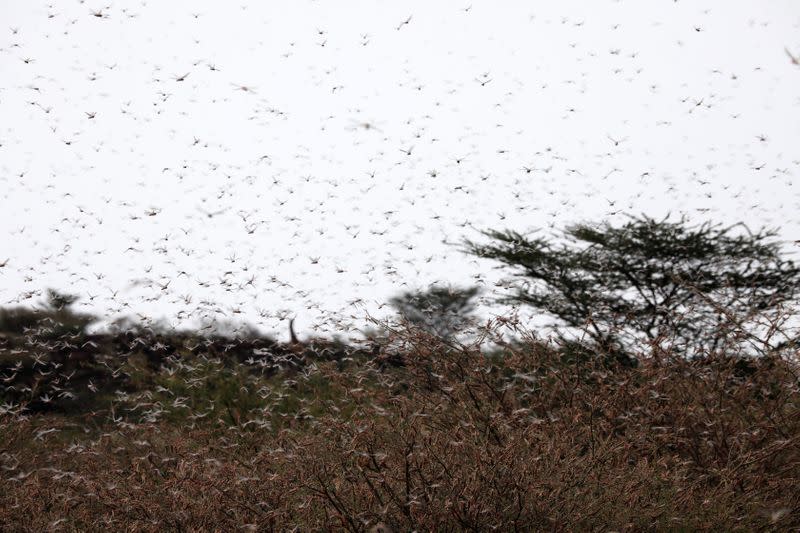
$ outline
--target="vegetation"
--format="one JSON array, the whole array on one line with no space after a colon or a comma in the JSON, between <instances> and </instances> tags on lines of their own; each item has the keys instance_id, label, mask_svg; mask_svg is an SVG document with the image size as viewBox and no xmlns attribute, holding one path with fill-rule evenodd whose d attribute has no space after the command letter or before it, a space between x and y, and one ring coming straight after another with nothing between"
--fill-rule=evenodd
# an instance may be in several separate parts
<instances>
[{"instance_id":1,"label":"vegetation","mask_svg":"<svg viewBox=\"0 0 800 533\"><path fill-rule=\"evenodd\" d=\"M599 347L622 354L633 346L657 346L668 350L670 346L689 356L703 356L720 348L723 342L731 339L731 327L760 355L789 346L795 339L781 339L776 345L769 325L785 315L785 306L796 303L800 287L800 267L781 256L779 242L769 241L777 232L763 230L755 234L742 224L723 228L708 223L692 228L683 217L677 222L641 217L615 229L608 224L578 224L563 231L567 240L584 246L574 247L540 238L531 239L513 231L488 231L484 234L494 240L492 244L465 243L471 253L500 261L519 270L515 293L502 301L533 306L555 316L567 325L586 333ZM760 328L771 334L769 340L752 333ZM744 230L733 235L734 228Z\"/></svg>"},{"instance_id":2,"label":"vegetation","mask_svg":"<svg viewBox=\"0 0 800 533\"><path fill-rule=\"evenodd\" d=\"M444 339L451 339L458 333L469 326L474 316L475 308L474 298L479 292L478 287L461 288L433 286L424 291L409 291L390 299L390 303L404 320L408 321L434 336Z\"/></svg>"},{"instance_id":3,"label":"vegetation","mask_svg":"<svg viewBox=\"0 0 800 533\"><path fill-rule=\"evenodd\" d=\"M354 345L320 339L285 345L251 331L238 337L160 330L133 325L106 333L87 332L94 318L74 313L70 296L53 293L42 309L4 309L0 318L0 530L278 530L417 531L436 530L763 530L800 528L800 369L795 345L770 343L769 338L796 339L789 326L796 310L787 299L755 353L742 342L741 314L751 307L738 300L712 321L703 299L674 281L670 289L702 304L693 310L668 303L650 308L658 330L693 342L685 313L694 311L702 352L655 335L623 347L627 359L600 342L586 343L560 335L548 341L512 317L497 317L461 341L452 326L440 329L403 306L421 301L408 293L396 299L401 321L375 322L376 340ZM595 234L585 228L577 233L598 243L587 253L559 251L553 259L542 241L526 250L544 265L528 271L546 274L558 265L614 267L614 247L635 251L632 239L610 229ZM716 295L711 264L689 271L689 259L671 268L704 295ZM644 310L623 324L609 310L613 299L599 292L599 332L614 333L613 326L646 326ZM581 277L565 268L555 287L588 298ZM649 269L632 275L660 287L656 263L633 258L625 267ZM457 310L468 311L473 291L454 292ZM595 277L622 291L621 272ZM639 224L629 226L642 242L652 242ZM792 273L791 266L776 261L777 272ZM764 280L779 280L754 265ZM748 290L757 299L766 291Z\"/></svg>"}]
</instances>

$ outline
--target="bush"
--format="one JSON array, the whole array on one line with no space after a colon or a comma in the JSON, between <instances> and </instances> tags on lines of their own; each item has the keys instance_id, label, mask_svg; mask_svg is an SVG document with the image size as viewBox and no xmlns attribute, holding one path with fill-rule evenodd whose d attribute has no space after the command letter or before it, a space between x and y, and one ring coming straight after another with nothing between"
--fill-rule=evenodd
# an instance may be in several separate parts
<instances>
[{"instance_id":1,"label":"bush","mask_svg":"<svg viewBox=\"0 0 800 533\"><path fill-rule=\"evenodd\" d=\"M6 404L0 419L0 529L17 530L122 528L149 531L176 529L342 529L351 531L604 529L623 530L752 530L800 528L800 496L795 489L800 472L800 399L797 361L778 357L752 359L720 354L690 361L682 356L654 358L638 354L639 367L626 366L595 356L577 357L565 347L546 344L518 325L499 321L489 326L483 339L498 338L500 327L514 327L520 337L513 343L498 344L490 353L479 343L463 347L419 330L384 327L406 366L386 366L366 357L353 357L344 368L341 361L309 360L303 368L287 368L278 374L261 374L256 362L233 362L179 350L157 370L128 361L128 372L140 390L115 395L112 408L75 418L53 413L30 416Z\"/></svg>"}]
</instances>

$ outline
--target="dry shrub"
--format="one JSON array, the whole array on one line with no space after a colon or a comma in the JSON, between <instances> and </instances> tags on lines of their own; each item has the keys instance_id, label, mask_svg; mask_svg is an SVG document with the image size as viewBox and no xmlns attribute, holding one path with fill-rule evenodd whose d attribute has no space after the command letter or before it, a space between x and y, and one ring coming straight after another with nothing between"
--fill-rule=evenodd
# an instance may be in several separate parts
<instances>
[{"instance_id":1,"label":"dry shrub","mask_svg":"<svg viewBox=\"0 0 800 533\"><path fill-rule=\"evenodd\" d=\"M641 357L638 368L612 365L602 358L580 362L566 360L562 351L522 331L522 341L486 352L479 342L465 346L444 342L412 328L392 330L393 359L405 365L387 367L368 360L342 368L340 362L318 362L307 373L288 376L292 390L305 390L297 411L273 432L241 425L118 422L88 434L68 418L6 416L1 426L0 530L95 529L139 530L338 529L357 531L456 530L660 530L693 529L752 530L800 528L800 426L797 365L785 357L742 358L717 355L693 362L679 356L656 359Z\"/></svg>"}]
</instances>

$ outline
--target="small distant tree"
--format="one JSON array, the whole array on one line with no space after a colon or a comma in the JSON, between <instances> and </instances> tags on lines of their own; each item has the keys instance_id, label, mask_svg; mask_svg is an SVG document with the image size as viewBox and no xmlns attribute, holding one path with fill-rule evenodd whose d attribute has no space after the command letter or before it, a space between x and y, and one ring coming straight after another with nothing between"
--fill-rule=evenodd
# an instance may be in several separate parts
<instances>
[{"instance_id":1,"label":"small distant tree","mask_svg":"<svg viewBox=\"0 0 800 533\"><path fill-rule=\"evenodd\" d=\"M95 320L93 316L76 312L72 309L72 305L79 300L79 297L51 289L47 289L43 305L35 307L20 307L0 308L0 331L21 334L45 334L52 337L57 337L64 333L72 334L84 331L86 327Z\"/></svg>"},{"instance_id":2,"label":"small distant tree","mask_svg":"<svg viewBox=\"0 0 800 533\"><path fill-rule=\"evenodd\" d=\"M65 293L52 289L47 289L47 298L46 303L49 308L56 311L69 310L67 309L80 299L78 296Z\"/></svg>"},{"instance_id":3,"label":"small distant tree","mask_svg":"<svg viewBox=\"0 0 800 533\"><path fill-rule=\"evenodd\" d=\"M466 250L478 256L497 260L517 269L517 274L511 282L515 292L501 302L529 305L556 317L568 326L579 328L605 349L625 351L636 339L655 347L666 339L688 355L709 353L734 337L747 338L747 326L758 322L774 324L787 305L796 305L800 281L800 269L791 261L781 258L779 244L766 241L776 235L775 231L752 232L742 223L722 228L707 222L697 227L688 227L684 216L677 222L668 222L669 215L663 220L630 217L630 221L622 226L580 224L568 227L564 232L565 241L559 245L542 238L530 238L513 231L487 231L483 234L495 241L489 245L466 241ZM745 231L732 234L737 227Z\"/></svg>"},{"instance_id":4,"label":"small distant tree","mask_svg":"<svg viewBox=\"0 0 800 533\"><path fill-rule=\"evenodd\" d=\"M63 292L53 289L47 289L45 304L44 316L49 317L52 321L51 325L44 329L53 330L48 333L55 336L66 333L73 334L81 332L85 332L87 327L96 320L95 316L75 311L72 306L81 298L79 296Z\"/></svg>"},{"instance_id":5,"label":"small distant tree","mask_svg":"<svg viewBox=\"0 0 800 533\"><path fill-rule=\"evenodd\" d=\"M431 334L440 338L449 340L469 325L475 310L475 304L474 299L480 290L476 287L464 288L433 286L424 291L409 291L390 299L390 303L401 317Z\"/></svg>"}]
</instances>

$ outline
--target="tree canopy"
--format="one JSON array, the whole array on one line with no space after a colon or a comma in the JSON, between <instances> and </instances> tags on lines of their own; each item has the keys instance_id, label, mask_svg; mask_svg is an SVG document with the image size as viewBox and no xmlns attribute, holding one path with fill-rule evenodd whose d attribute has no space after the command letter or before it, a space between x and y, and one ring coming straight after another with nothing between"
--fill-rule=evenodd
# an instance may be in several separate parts
<instances>
[{"instance_id":1,"label":"tree canopy","mask_svg":"<svg viewBox=\"0 0 800 533\"><path fill-rule=\"evenodd\" d=\"M779 312L785 305L795 303L800 285L800 267L780 256L780 243L769 240L778 234L772 229L755 233L741 223L725 227L707 222L690 228L685 217L670 223L668 214L662 221L647 217L633 218L620 227L612 227L609 223L572 225L563 230L564 240L558 244L544 238L531 238L517 232L488 230L482 233L494 241L488 245L465 241L467 251L481 257L494 259L516 268L512 294L500 300L505 303L530 305L560 319L565 325L583 330L599 345L621 347L642 341L653 346L664 341L684 349L689 356L713 351L732 336L748 337L748 327L761 319L777 320Z\"/></svg>"},{"instance_id":2,"label":"tree canopy","mask_svg":"<svg viewBox=\"0 0 800 533\"><path fill-rule=\"evenodd\" d=\"M444 339L450 339L461 330L467 326L475 308L474 298L479 292L478 287L464 288L433 286L423 291L409 291L392 298L389 302L404 319L421 328L431 334Z\"/></svg>"}]
</instances>

